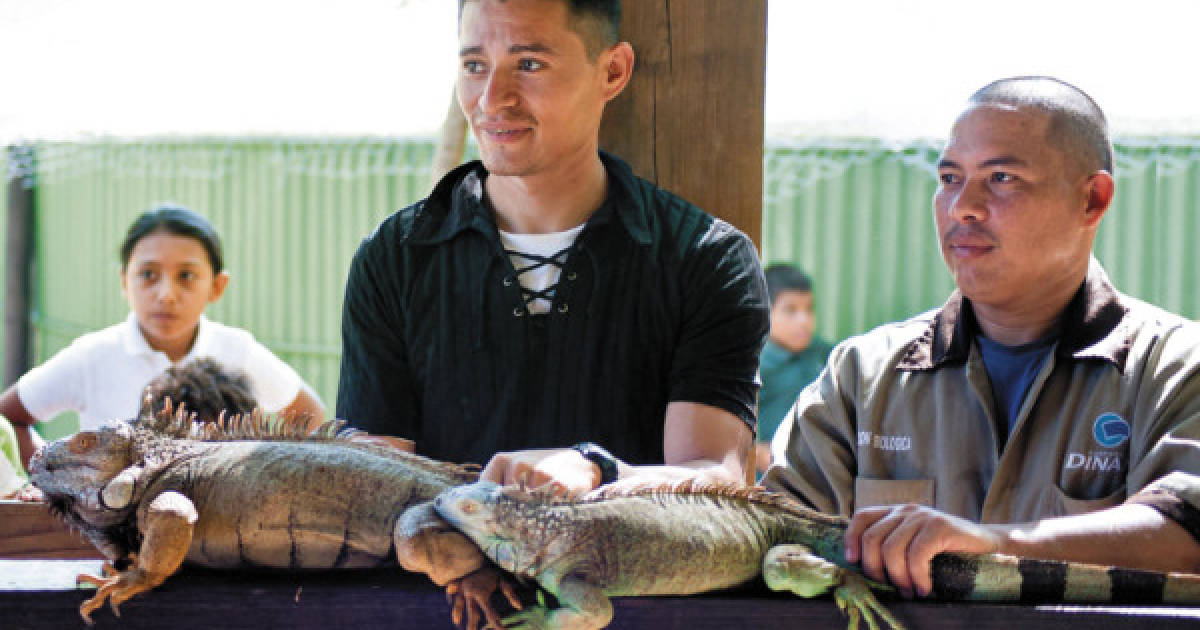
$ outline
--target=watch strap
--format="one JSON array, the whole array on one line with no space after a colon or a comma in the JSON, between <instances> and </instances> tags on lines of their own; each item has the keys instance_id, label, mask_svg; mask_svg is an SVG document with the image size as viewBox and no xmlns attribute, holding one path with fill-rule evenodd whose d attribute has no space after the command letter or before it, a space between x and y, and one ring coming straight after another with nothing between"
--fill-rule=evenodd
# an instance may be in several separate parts
<instances>
[{"instance_id":1,"label":"watch strap","mask_svg":"<svg viewBox=\"0 0 1200 630\"><path fill-rule=\"evenodd\" d=\"M581 442L570 447L581 455L598 466L601 472L601 478L600 485L610 484L618 479L618 467L617 460L606 449L592 442Z\"/></svg>"}]
</instances>

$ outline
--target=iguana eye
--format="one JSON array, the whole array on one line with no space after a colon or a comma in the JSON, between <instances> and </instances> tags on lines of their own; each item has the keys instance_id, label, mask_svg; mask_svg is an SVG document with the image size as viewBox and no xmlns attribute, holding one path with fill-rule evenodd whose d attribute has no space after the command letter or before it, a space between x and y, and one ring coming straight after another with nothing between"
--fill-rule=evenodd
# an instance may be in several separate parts
<instances>
[{"instance_id":1,"label":"iguana eye","mask_svg":"<svg viewBox=\"0 0 1200 630\"><path fill-rule=\"evenodd\" d=\"M97 440L96 434L90 433L80 433L70 442L70 449L72 453L79 454L85 453L95 447Z\"/></svg>"}]
</instances>

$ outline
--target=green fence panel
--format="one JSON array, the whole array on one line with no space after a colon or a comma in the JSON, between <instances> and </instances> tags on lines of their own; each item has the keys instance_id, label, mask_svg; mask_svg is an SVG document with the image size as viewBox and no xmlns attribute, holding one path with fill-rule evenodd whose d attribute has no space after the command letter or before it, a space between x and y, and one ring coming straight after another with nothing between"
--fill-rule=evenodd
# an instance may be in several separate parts
<instances>
[{"instance_id":1,"label":"green fence panel","mask_svg":"<svg viewBox=\"0 0 1200 630\"><path fill-rule=\"evenodd\" d=\"M8 186L14 174L10 172L10 167L8 157L8 151L5 147L0 153L0 173L4 173L4 191L0 195L0 243L7 243ZM0 258L0 296L6 295L7 256L3 254ZM5 344L5 336L4 327L0 325L0 357L4 356Z\"/></svg>"},{"instance_id":2,"label":"green fence panel","mask_svg":"<svg viewBox=\"0 0 1200 630\"><path fill-rule=\"evenodd\" d=\"M941 258L931 211L939 147L928 142L897 146L869 140L838 142L769 146L766 150L762 255L765 263L788 262L807 270L814 278L818 332L829 339L841 339L940 305L954 288ZM1119 290L1193 319L1200 317L1200 161L1200 139L1132 139L1117 143L1117 196L1098 233L1095 252Z\"/></svg>"},{"instance_id":3,"label":"green fence panel","mask_svg":"<svg viewBox=\"0 0 1200 630\"><path fill-rule=\"evenodd\" d=\"M787 262L801 267L813 277L818 333L829 339L840 339L942 304L954 285L942 265L929 208L936 181L931 168L939 151L930 144L895 148L868 140L791 146L770 144L766 153L762 253L765 264Z\"/></svg>"},{"instance_id":4,"label":"green fence panel","mask_svg":"<svg viewBox=\"0 0 1200 630\"><path fill-rule=\"evenodd\" d=\"M168 201L185 204L210 218L222 236L231 283L224 297L206 311L211 319L247 329L310 382L331 413L335 402L340 355L340 323L342 292L349 263L358 244L385 216L427 194L432 141L385 139L337 140L177 139L160 141L49 143L38 146L37 273L34 320L35 360L40 363L81 334L122 320L129 310L120 292L118 248L125 231L137 214L155 204Z\"/></svg>"}]
</instances>

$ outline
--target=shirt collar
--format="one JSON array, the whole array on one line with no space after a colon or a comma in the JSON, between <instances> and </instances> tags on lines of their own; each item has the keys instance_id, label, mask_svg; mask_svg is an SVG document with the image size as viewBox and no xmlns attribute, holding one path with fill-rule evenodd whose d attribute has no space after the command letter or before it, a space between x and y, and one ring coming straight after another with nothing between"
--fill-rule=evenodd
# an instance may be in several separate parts
<instances>
[{"instance_id":1,"label":"shirt collar","mask_svg":"<svg viewBox=\"0 0 1200 630\"><path fill-rule=\"evenodd\" d=\"M124 349L126 353L132 356L143 355L151 355L155 353L144 336L141 331L135 314L131 311L122 325L121 331Z\"/></svg>"},{"instance_id":2,"label":"shirt collar","mask_svg":"<svg viewBox=\"0 0 1200 630\"><path fill-rule=\"evenodd\" d=\"M782 364L790 359L794 354L775 343L772 339L768 338L765 343L762 351L760 360L763 367L771 367Z\"/></svg>"},{"instance_id":3,"label":"shirt collar","mask_svg":"<svg viewBox=\"0 0 1200 630\"><path fill-rule=\"evenodd\" d=\"M209 323L205 315L201 314L197 322L197 330L196 337L190 350L180 362L186 362L198 356L208 356L212 355L211 348L213 344L213 336L212 327Z\"/></svg>"},{"instance_id":4,"label":"shirt collar","mask_svg":"<svg viewBox=\"0 0 1200 630\"><path fill-rule=\"evenodd\" d=\"M1121 325L1129 309L1120 293L1113 287L1099 263L1092 257L1084 282L1066 306L1062 318L1061 335L1056 352L1059 357L1078 360L1093 359L1108 361L1123 371L1133 339L1126 327ZM921 336L910 344L905 355L897 367L902 370L931 370L947 363L961 363L967 359L974 336L978 333L979 326L969 300L956 290L937 313Z\"/></svg>"},{"instance_id":5,"label":"shirt collar","mask_svg":"<svg viewBox=\"0 0 1200 630\"><path fill-rule=\"evenodd\" d=\"M153 349L145 338L138 323L135 313L130 312L125 321L121 325L121 333L125 352L129 355L134 356L162 354L161 352ZM207 350L211 344L212 333L206 317L202 314L198 319L196 337L188 353L181 362L185 362L193 357L207 355Z\"/></svg>"},{"instance_id":6,"label":"shirt collar","mask_svg":"<svg viewBox=\"0 0 1200 630\"><path fill-rule=\"evenodd\" d=\"M485 205L483 197L483 182L488 174L481 161L475 160L459 166L441 179L424 203L413 229L413 242L419 244L434 244L448 241L468 228L489 234L497 230L493 212ZM599 155L609 175L608 197L589 220L589 224L596 225L608 222L613 214L619 216L628 233L636 242L645 245L651 242L647 215L649 211L647 202L630 167L623 161L601 150Z\"/></svg>"}]
</instances>

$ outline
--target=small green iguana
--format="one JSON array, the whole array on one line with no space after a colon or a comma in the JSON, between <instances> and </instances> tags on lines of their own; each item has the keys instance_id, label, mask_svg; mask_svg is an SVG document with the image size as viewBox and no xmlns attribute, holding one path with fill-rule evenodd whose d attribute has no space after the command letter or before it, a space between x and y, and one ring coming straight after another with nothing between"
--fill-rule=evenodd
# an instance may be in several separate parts
<instances>
[{"instance_id":1,"label":"small green iguana","mask_svg":"<svg viewBox=\"0 0 1200 630\"><path fill-rule=\"evenodd\" d=\"M164 413L128 421L114 421L54 442L35 454L31 464L32 479L54 511L85 535L109 560L104 577L80 576L80 580L98 585L98 592L79 607L84 620L108 598L115 613L119 604L160 584L184 563L216 568L252 567L290 569L360 568L387 565L393 552L402 567L430 574L439 584L475 569L484 562L476 547L452 530L445 537L427 527L418 532L407 531L398 521L407 508L432 513L428 502L445 488L478 479L477 467L447 464L382 446L350 440L356 432L339 421L328 422L308 436L303 419L283 419L255 414L222 419L217 423L198 423L182 411L172 414L169 405Z\"/></svg>"},{"instance_id":2,"label":"small green iguana","mask_svg":"<svg viewBox=\"0 0 1200 630\"><path fill-rule=\"evenodd\" d=\"M576 500L559 499L546 492L482 481L445 490L433 503L436 510L445 520L472 539L491 560L520 579L530 578L558 599L559 607L531 606L504 620L509 628L576 630L602 628L612 620L611 596L689 594L737 586L761 574L768 588L810 598L832 589L836 604L848 615L851 630L862 620L875 630L878 618L895 628L904 627L871 593L872 584L845 561L843 543L847 519L814 512L786 498L759 489L726 487L694 487L690 482L651 488L602 487ZM934 598L1002 602L1200 602L1200 575L1161 574L1070 563L1032 560L994 554L941 554L933 559Z\"/></svg>"}]
</instances>

